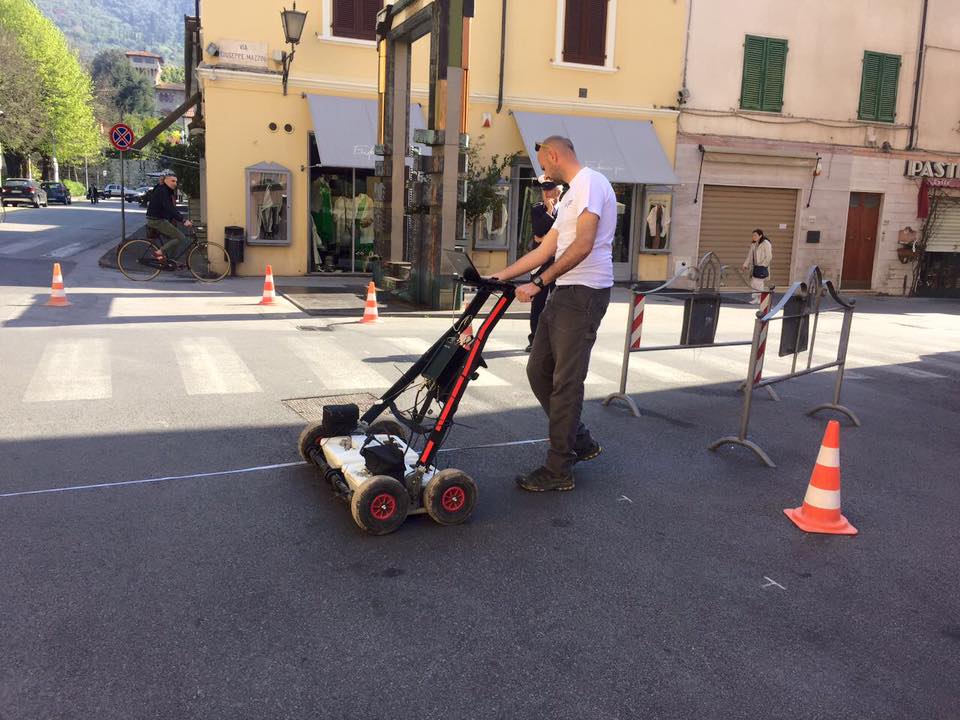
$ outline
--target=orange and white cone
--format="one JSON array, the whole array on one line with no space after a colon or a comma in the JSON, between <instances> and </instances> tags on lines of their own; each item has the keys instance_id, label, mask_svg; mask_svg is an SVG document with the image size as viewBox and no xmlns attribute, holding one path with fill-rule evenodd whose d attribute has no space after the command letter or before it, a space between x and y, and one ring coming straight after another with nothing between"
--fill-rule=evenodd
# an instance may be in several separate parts
<instances>
[{"instance_id":1,"label":"orange and white cone","mask_svg":"<svg viewBox=\"0 0 960 720\"><path fill-rule=\"evenodd\" d=\"M53 270L51 293L50 297L44 305L55 307L66 307L72 304L66 298L62 273L61 268L59 263L55 263Z\"/></svg>"},{"instance_id":2,"label":"orange and white cone","mask_svg":"<svg viewBox=\"0 0 960 720\"><path fill-rule=\"evenodd\" d=\"M364 314L361 323L372 323L379 321L378 306L376 296L375 283L371 280L368 285Z\"/></svg>"},{"instance_id":3,"label":"orange and white cone","mask_svg":"<svg viewBox=\"0 0 960 720\"><path fill-rule=\"evenodd\" d=\"M841 489L839 459L839 442L840 426L836 420L831 420L828 424L802 506L783 510L787 517L805 532L854 535L858 532L841 513Z\"/></svg>"},{"instance_id":4,"label":"orange and white cone","mask_svg":"<svg viewBox=\"0 0 960 720\"><path fill-rule=\"evenodd\" d=\"M271 305L275 304L275 289L272 269L271 265L266 265L266 271L262 298L258 305Z\"/></svg>"}]
</instances>

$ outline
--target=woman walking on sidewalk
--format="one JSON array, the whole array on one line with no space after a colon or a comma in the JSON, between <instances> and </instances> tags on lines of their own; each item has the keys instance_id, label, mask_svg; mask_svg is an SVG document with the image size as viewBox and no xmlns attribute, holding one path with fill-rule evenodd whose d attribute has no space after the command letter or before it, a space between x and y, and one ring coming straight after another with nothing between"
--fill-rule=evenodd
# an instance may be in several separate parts
<instances>
[{"instance_id":1,"label":"woman walking on sidewalk","mask_svg":"<svg viewBox=\"0 0 960 720\"><path fill-rule=\"evenodd\" d=\"M750 304L760 304L760 294L766 290L766 280L769 276L769 268L772 261L772 244L761 229L755 229L752 234L752 241L750 249L742 267L746 271L750 271L750 285L755 292L751 296Z\"/></svg>"}]
</instances>

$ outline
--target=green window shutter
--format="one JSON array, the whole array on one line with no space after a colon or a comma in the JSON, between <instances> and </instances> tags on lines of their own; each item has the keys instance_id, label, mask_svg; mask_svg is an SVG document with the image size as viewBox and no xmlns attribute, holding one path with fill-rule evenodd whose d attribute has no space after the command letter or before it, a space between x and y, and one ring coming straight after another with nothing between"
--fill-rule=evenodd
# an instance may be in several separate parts
<instances>
[{"instance_id":1,"label":"green window shutter","mask_svg":"<svg viewBox=\"0 0 960 720\"><path fill-rule=\"evenodd\" d=\"M877 119L884 122L895 122L899 70L901 61L899 56L885 55L882 59L881 67L882 71L879 85Z\"/></svg>"},{"instance_id":2,"label":"green window shutter","mask_svg":"<svg viewBox=\"0 0 960 720\"><path fill-rule=\"evenodd\" d=\"M862 73L861 90L858 117L862 120L877 120L877 108L883 61L882 56L868 51L864 55Z\"/></svg>"},{"instance_id":3,"label":"green window shutter","mask_svg":"<svg viewBox=\"0 0 960 720\"><path fill-rule=\"evenodd\" d=\"M766 48L761 109L765 111L778 112L782 111L786 59L787 55L787 40L766 39Z\"/></svg>"},{"instance_id":4,"label":"green window shutter","mask_svg":"<svg viewBox=\"0 0 960 720\"><path fill-rule=\"evenodd\" d=\"M762 101L763 77L764 60L766 44L765 38L747 36L744 45L743 71L740 104L741 109L760 110Z\"/></svg>"}]
</instances>

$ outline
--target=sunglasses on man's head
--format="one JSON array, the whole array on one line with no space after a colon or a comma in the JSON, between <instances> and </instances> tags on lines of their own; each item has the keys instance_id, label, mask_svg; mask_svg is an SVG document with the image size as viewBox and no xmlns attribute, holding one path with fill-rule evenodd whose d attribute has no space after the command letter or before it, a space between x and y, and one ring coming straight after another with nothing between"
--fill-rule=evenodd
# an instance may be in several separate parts
<instances>
[{"instance_id":1,"label":"sunglasses on man's head","mask_svg":"<svg viewBox=\"0 0 960 720\"><path fill-rule=\"evenodd\" d=\"M543 143L535 143L535 152L539 152L540 151L542 147L548 147L548 145Z\"/></svg>"}]
</instances>

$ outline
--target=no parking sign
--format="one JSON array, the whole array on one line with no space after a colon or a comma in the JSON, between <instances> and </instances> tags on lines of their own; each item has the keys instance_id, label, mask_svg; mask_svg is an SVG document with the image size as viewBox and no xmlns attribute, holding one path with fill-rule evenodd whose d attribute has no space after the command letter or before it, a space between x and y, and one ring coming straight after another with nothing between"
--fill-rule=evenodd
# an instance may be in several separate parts
<instances>
[{"instance_id":1,"label":"no parking sign","mask_svg":"<svg viewBox=\"0 0 960 720\"><path fill-rule=\"evenodd\" d=\"M111 142L115 149L121 152L129 150L134 143L135 139L134 134L130 127L122 123L118 123L111 127L109 135Z\"/></svg>"}]
</instances>

